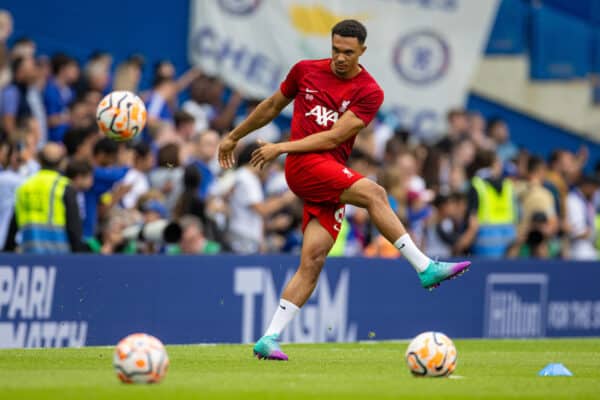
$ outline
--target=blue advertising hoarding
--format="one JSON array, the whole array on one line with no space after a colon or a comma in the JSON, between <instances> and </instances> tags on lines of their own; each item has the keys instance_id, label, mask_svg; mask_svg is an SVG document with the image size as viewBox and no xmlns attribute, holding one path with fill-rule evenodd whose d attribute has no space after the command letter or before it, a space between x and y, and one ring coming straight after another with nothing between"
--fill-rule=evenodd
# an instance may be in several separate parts
<instances>
[{"instance_id":1,"label":"blue advertising hoarding","mask_svg":"<svg viewBox=\"0 0 600 400\"><path fill-rule=\"evenodd\" d=\"M275 310L284 285L294 272L298 259L292 256L103 256L28 256L1 254L0 259L0 347L57 347L113 344L127 334L140 331L155 335L166 343L235 343L252 342L262 334ZM535 261L475 261L471 271L459 279L444 284L432 293L421 288L415 273L405 261L358 258L333 258L328 261L314 294L283 334L283 341L298 342L346 341L408 338L426 330L443 331L451 337L519 337L600 336L600 263L545 262Z\"/></svg>"}]
</instances>

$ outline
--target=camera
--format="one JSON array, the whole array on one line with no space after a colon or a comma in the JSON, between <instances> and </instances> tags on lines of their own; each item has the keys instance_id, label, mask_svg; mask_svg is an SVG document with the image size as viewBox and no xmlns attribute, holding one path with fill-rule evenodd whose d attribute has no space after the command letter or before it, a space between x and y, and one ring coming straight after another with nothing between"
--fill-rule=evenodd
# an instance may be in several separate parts
<instances>
[{"instance_id":1,"label":"camera","mask_svg":"<svg viewBox=\"0 0 600 400\"><path fill-rule=\"evenodd\" d=\"M128 240L136 240L157 243L177 243L181 239L182 233L182 228L178 223L164 219L160 219L146 224L135 225L125 228L122 233L124 238Z\"/></svg>"}]
</instances>

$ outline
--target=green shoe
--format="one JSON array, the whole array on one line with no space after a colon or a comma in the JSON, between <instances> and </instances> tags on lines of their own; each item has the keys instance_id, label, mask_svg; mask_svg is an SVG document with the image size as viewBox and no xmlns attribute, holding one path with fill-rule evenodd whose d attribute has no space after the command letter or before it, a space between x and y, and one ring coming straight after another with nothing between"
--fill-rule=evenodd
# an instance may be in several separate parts
<instances>
[{"instance_id":1,"label":"green shoe","mask_svg":"<svg viewBox=\"0 0 600 400\"><path fill-rule=\"evenodd\" d=\"M430 261L430 262L426 270L418 274L423 287L427 289L432 290L439 286L441 282L450 279L452 279L465 273L469 268L471 264L471 261L466 261L454 263L435 261Z\"/></svg>"},{"instance_id":2,"label":"green shoe","mask_svg":"<svg viewBox=\"0 0 600 400\"><path fill-rule=\"evenodd\" d=\"M282 351L279 345L278 340L279 338L277 334L271 335L266 335L261 338L255 345L253 351L255 356L259 359L277 360L286 361L288 360L288 356L284 353Z\"/></svg>"}]
</instances>

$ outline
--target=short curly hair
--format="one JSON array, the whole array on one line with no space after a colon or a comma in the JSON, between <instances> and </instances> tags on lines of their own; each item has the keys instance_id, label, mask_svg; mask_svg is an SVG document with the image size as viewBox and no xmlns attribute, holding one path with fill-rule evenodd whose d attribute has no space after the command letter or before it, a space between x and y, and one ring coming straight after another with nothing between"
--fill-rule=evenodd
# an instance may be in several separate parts
<instances>
[{"instance_id":1,"label":"short curly hair","mask_svg":"<svg viewBox=\"0 0 600 400\"><path fill-rule=\"evenodd\" d=\"M367 31L365 26L360 22L356 20L350 19L339 21L332 29L332 35L339 35L343 37L355 37L361 45L365 42L367 35Z\"/></svg>"}]
</instances>

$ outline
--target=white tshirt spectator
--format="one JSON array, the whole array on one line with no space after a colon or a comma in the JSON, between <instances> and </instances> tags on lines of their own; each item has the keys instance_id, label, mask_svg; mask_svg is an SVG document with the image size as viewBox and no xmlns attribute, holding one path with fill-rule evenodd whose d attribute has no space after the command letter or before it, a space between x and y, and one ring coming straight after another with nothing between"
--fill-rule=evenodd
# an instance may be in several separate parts
<instances>
[{"instance_id":1,"label":"white tshirt spectator","mask_svg":"<svg viewBox=\"0 0 600 400\"><path fill-rule=\"evenodd\" d=\"M264 233L263 220L262 216L251 207L264 201L264 195L261 182L258 176L247 167L242 167L235 172L235 185L229 202L230 206L229 236L231 246L234 252L239 253L255 253L259 252Z\"/></svg>"},{"instance_id":2,"label":"white tshirt spectator","mask_svg":"<svg viewBox=\"0 0 600 400\"><path fill-rule=\"evenodd\" d=\"M0 170L0 251L4 246L6 237L13 213L14 207L16 190L27 178L10 169Z\"/></svg>"},{"instance_id":3,"label":"white tshirt spectator","mask_svg":"<svg viewBox=\"0 0 600 400\"><path fill-rule=\"evenodd\" d=\"M570 232L571 244L570 258L577 260L595 260L598 258L596 250L594 246L595 239L594 228L595 211L591 201L587 201L582 193L579 189L574 189L568 195L566 201L566 211L571 230ZM587 234L584 238L580 236Z\"/></svg>"},{"instance_id":4,"label":"white tshirt spectator","mask_svg":"<svg viewBox=\"0 0 600 400\"><path fill-rule=\"evenodd\" d=\"M132 168L127 173L123 179L121 183L128 185L132 185L131 189L127 193L122 199L122 203L125 208L129 209L135 207L137 201L139 197L145 193L150 189L150 185L147 176L142 172Z\"/></svg>"},{"instance_id":5,"label":"white tshirt spectator","mask_svg":"<svg viewBox=\"0 0 600 400\"><path fill-rule=\"evenodd\" d=\"M154 156L148 144L141 142L134 145L134 167L129 170L123 178L122 183L126 185L131 185L131 189L126 193L122 200L122 203L125 208L132 208L136 205L138 198L150 189L150 183L148 177L148 173L153 168L154 162Z\"/></svg>"},{"instance_id":6,"label":"white tshirt spectator","mask_svg":"<svg viewBox=\"0 0 600 400\"><path fill-rule=\"evenodd\" d=\"M195 121L195 125L194 129L196 133L203 132L210 128L210 120L215 117L216 111L212 105L206 104L200 104L192 100L186 100L182 106L183 110L194 116Z\"/></svg>"}]
</instances>

